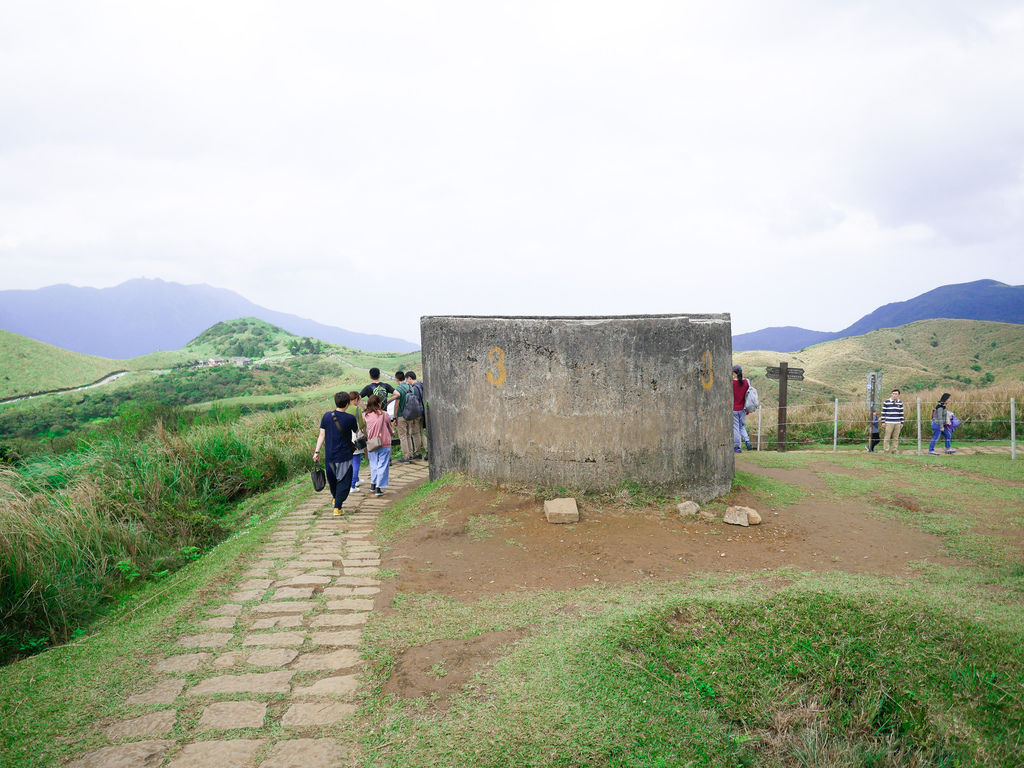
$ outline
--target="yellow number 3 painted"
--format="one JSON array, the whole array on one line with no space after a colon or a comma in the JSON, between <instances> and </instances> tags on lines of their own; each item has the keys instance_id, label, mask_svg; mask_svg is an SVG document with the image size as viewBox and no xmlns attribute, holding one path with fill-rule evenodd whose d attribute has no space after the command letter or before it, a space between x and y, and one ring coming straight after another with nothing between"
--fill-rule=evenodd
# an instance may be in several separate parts
<instances>
[{"instance_id":1,"label":"yellow number 3 painted","mask_svg":"<svg viewBox=\"0 0 1024 768\"><path fill-rule=\"evenodd\" d=\"M495 386L502 386L506 378L506 370L504 366L505 354L502 348L496 346L489 351L488 357L493 366L493 370L488 370L487 374L487 378L490 383Z\"/></svg>"},{"instance_id":2,"label":"yellow number 3 painted","mask_svg":"<svg viewBox=\"0 0 1024 768\"><path fill-rule=\"evenodd\" d=\"M706 350L703 354L701 362L701 384L705 390L711 389L714 381L713 372L713 360L710 350Z\"/></svg>"}]
</instances>

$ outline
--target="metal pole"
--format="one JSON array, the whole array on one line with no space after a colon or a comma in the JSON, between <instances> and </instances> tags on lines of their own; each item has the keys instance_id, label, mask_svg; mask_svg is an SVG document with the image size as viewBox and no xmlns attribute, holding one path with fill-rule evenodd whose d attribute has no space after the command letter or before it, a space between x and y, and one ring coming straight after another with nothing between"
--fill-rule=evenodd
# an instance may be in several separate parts
<instances>
[{"instance_id":1,"label":"metal pole","mask_svg":"<svg viewBox=\"0 0 1024 768\"><path fill-rule=\"evenodd\" d=\"M1011 419L1010 424L1011 446L1011 460L1016 460L1016 436L1015 397L1010 397L1010 415Z\"/></svg>"},{"instance_id":2,"label":"metal pole","mask_svg":"<svg viewBox=\"0 0 1024 768\"><path fill-rule=\"evenodd\" d=\"M760 451L761 449L761 440L762 418L762 411L761 406L759 403L758 412L758 420L757 443L757 450Z\"/></svg>"},{"instance_id":3,"label":"metal pole","mask_svg":"<svg viewBox=\"0 0 1024 768\"><path fill-rule=\"evenodd\" d=\"M780 362L779 396L778 413L777 436L778 451L783 452L786 450L787 435L787 400L788 378L788 362Z\"/></svg>"},{"instance_id":4,"label":"metal pole","mask_svg":"<svg viewBox=\"0 0 1024 768\"><path fill-rule=\"evenodd\" d=\"M917 397L917 455L922 456L922 436L921 413L921 399Z\"/></svg>"},{"instance_id":5,"label":"metal pole","mask_svg":"<svg viewBox=\"0 0 1024 768\"><path fill-rule=\"evenodd\" d=\"M835 398L834 413L834 420L833 443L833 452L837 452L838 423L838 405L839 403L838 398Z\"/></svg>"}]
</instances>

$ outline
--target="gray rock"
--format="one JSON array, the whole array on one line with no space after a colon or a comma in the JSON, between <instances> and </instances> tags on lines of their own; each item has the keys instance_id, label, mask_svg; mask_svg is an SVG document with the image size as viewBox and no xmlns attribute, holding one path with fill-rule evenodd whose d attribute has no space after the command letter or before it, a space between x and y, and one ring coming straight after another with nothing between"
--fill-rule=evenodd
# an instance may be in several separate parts
<instances>
[{"instance_id":1,"label":"gray rock","mask_svg":"<svg viewBox=\"0 0 1024 768\"><path fill-rule=\"evenodd\" d=\"M683 516L696 516L700 511L700 505L693 501L687 500L677 505L678 512Z\"/></svg>"},{"instance_id":2,"label":"gray rock","mask_svg":"<svg viewBox=\"0 0 1024 768\"><path fill-rule=\"evenodd\" d=\"M739 525L745 527L749 526L747 507L739 506L731 506L726 509L723 519L723 522L734 525Z\"/></svg>"}]
</instances>

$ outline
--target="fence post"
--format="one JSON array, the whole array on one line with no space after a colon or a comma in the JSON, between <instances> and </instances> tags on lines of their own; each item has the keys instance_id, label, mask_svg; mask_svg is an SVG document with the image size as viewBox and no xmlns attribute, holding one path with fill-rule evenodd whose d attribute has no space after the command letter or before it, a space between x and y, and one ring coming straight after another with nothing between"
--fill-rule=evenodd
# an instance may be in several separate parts
<instances>
[{"instance_id":1,"label":"fence post","mask_svg":"<svg viewBox=\"0 0 1024 768\"><path fill-rule=\"evenodd\" d=\"M761 449L761 440L762 418L762 413L761 406L759 403L758 410L758 418L757 441L757 450L760 451Z\"/></svg>"},{"instance_id":2,"label":"fence post","mask_svg":"<svg viewBox=\"0 0 1024 768\"><path fill-rule=\"evenodd\" d=\"M833 452L837 452L838 423L838 408L839 402L838 398L835 398L834 413L834 420L833 443Z\"/></svg>"},{"instance_id":3,"label":"fence post","mask_svg":"<svg viewBox=\"0 0 1024 768\"><path fill-rule=\"evenodd\" d=\"M922 456L922 437L921 414L921 399L917 397L917 455Z\"/></svg>"},{"instance_id":4,"label":"fence post","mask_svg":"<svg viewBox=\"0 0 1024 768\"><path fill-rule=\"evenodd\" d=\"M1010 424L1011 426L1010 430L1011 440L1011 460L1016 460L1016 428L1015 405L1015 397L1010 397L1010 414L1011 420Z\"/></svg>"}]
</instances>

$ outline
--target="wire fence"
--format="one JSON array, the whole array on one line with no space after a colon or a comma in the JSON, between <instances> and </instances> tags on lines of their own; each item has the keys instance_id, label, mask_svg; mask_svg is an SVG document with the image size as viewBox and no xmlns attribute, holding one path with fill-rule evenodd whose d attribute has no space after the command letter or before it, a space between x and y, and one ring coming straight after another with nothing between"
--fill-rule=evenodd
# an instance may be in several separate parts
<instances>
[{"instance_id":1,"label":"wire fence","mask_svg":"<svg viewBox=\"0 0 1024 768\"><path fill-rule=\"evenodd\" d=\"M785 417L785 441L780 445L778 438L778 408L767 403L746 417L746 429L758 450L786 450L813 447L838 449L842 446L861 445L868 449L871 439L871 416L864 402L835 401L787 405ZM1004 449L1016 460L1017 439L1024 421L1018 411L1016 398L1012 397L1007 400L983 400L951 402L949 408L961 422L952 432L951 438L956 444ZM931 415L934 402L918 400L904 400L905 419L899 435L900 445L915 444L919 453L925 453L931 445L934 431ZM886 426L879 417L879 450ZM937 444L944 449L944 437L940 433Z\"/></svg>"}]
</instances>

